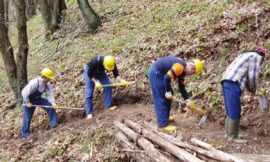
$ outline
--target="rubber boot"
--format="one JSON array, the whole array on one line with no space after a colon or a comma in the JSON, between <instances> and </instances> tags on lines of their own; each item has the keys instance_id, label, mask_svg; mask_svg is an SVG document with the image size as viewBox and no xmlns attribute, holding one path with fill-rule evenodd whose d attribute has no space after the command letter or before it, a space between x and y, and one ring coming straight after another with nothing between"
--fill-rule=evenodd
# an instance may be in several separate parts
<instances>
[{"instance_id":1,"label":"rubber boot","mask_svg":"<svg viewBox=\"0 0 270 162\"><path fill-rule=\"evenodd\" d=\"M229 117L227 117L228 119L227 127L228 137L228 141L232 141L231 142L242 144L240 143L246 143L247 141L248 140L244 140L239 137L238 134L240 122L240 119L236 120L234 120Z\"/></svg>"},{"instance_id":2,"label":"rubber boot","mask_svg":"<svg viewBox=\"0 0 270 162\"><path fill-rule=\"evenodd\" d=\"M160 128L164 131L171 132L178 130L177 129L177 127L176 126L172 126L170 125L168 126Z\"/></svg>"},{"instance_id":3,"label":"rubber boot","mask_svg":"<svg viewBox=\"0 0 270 162\"><path fill-rule=\"evenodd\" d=\"M170 122L174 122L174 117L173 116L169 116L168 121Z\"/></svg>"},{"instance_id":4,"label":"rubber boot","mask_svg":"<svg viewBox=\"0 0 270 162\"><path fill-rule=\"evenodd\" d=\"M226 130L224 137L227 138L228 136L228 124L229 118L230 117L226 116L225 123L225 132Z\"/></svg>"},{"instance_id":5,"label":"rubber boot","mask_svg":"<svg viewBox=\"0 0 270 162\"><path fill-rule=\"evenodd\" d=\"M228 116L226 116L225 123L225 131L226 131L224 135L225 138L228 138L228 124L229 120L230 120ZM238 137L242 138L243 136L244 135L238 134Z\"/></svg>"}]
</instances>

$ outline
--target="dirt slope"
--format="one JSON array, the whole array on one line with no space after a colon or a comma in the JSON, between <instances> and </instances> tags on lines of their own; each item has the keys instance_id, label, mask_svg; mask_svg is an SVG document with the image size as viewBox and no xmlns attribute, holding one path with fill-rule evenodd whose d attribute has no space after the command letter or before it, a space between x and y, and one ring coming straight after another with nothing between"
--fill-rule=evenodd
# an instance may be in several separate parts
<instances>
[{"instance_id":1,"label":"dirt slope","mask_svg":"<svg viewBox=\"0 0 270 162\"><path fill-rule=\"evenodd\" d=\"M149 122L156 127L156 119L153 105L150 100L148 104L135 102L129 95L125 101L120 103L116 94L114 102L118 105L118 110L111 112L105 111L100 107L96 109L96 113L93 119L89 120L84 117L82 118L75 112L64 113L58 112L60 119L60 124L57 128L51 129L48 128L48 119L43 124L38 121L34 120L32 125L37 125L32 128L30 139L22 142L19 136L12 136L8 138L7 135L1 137L1 148L10 153L14 159L21 159L23 155L27 150L31 152L38 150L41 152L40 159L48 158L57 157L60 161L74 158L77 160L83 159L86 155L75 149L74 153L70 152L73 149L80 143L84 141L83 138L88 139L94 149L92 159L106 159L106 152L112 156L116 157L121 154L121 150L117 143L115 142L113 134L117 131L113 125L113 120L129 119L139 123L145 121ZM261 154L265 155L270 154L270 136L269 128L270 124L269 117L269 113L261 113L260 109L249 110L253 112L248 115L243 115L240 133L248 140L248 143L241 145L228 142L224 139L224 114L210 116L202 127L198 127L197 124L202 116L196 112L183 112L178 108L178 104L174 103L172 110L172 115L176 118L174 123L179 129L176 133L170 134L185 141L189 141L193 137L197 138L212 144L219 149L232 153ZM54 154L54 150L56 152L54 156L50 155L45 156L43 152L49 152L45 149L50 149L50 154ZM124 160L129 157L126 155L122 155L120 159ZM15 132L20 134L20 127L16 127ZM39 116L45 115L44 111L39 111ZM29 159L39 159L35 156ZM86 146L85 150L89 151ZM62 150L61 154L58 150ZM98 140L93 140L94 137ZM11 151L16 149L16 152ZM39 147L43 144L42 148ZM118 96L122 98L124 96Z\"/></svg>"},{"instance_id":2,"label":"dirt slope","mask_svg":"<svg viewBox=\"0 0 270 162\"><path fill-rule=\"evenodd\" d=\"M87 158L92 147L93 150L93 161L126 161L130 160L128 153L124 153L113 138L117 130L113 126L113 120L130 119L136 122L147 121L156 126L155 114L150 94L149 84L146 76L147 70L153 61L163 56L174 55L187 59L198 57L205 60L205 69L201 76L188 78L186 82L189 95L201 106L210 107L211 115L205 124L201 128L196 125L202 116L195 112L183 112L177 109L177 104L173 105L172 114L176 120L174 124L179 127L178 132L173 135L188 141L192 136L213 144L219 149L233 153L270 154L270 126L269 113L261 113L258 107L252 105L257 101L246 92L243 96L243 114L240 133L250 142L243 145L232 144L224 140L224 106L219 82L223 71L232 60L240 53L247 51L259 45L264 45L270 51L270 14L269 1L262 1L234 2L225 0L221 1L207 1L189 0L177 1L173 0L165 1L133 1L117 0L107 1L102 4L93 4L103 19L103 26L96 34L87 33L87 28L81 17L76 1L71 0L68 5L65 18L60 30L53 35L51 40L43 40L42 35L43 30L40 14L27 24L31 31L29 62L29 78L39 75L40 64L55 68L57 79L52 82L58 104L73 107L84 107L84 89L83 68L92 56L99 54L110 54L115 55L120 75L130 81L138 80L138 85L127 88L114 88L114 104L119 106L115 112L106 112L103 108L103 93L96 91L94 97L95 117L90 120L86 120L84 112L72 111L58 111L60 125L54 129L50 129L47 115L41 108L36 111L32 121L30 139L26 141L20 140L22 114L21 110L14 110L6 109L11 105L13 98L6 82L1 82L0 97L1 103L0 116L1 120L0 141L0 161L33 160L42 161L81 161ZM262 81L260 85L270 91L270 76L269 57L267 57L263 68ZM5 71L1 68L0 77ZM175 82L172 86L177 89ZM180 98L180 94L175 94Z\"/></svg>"}]
</instances>

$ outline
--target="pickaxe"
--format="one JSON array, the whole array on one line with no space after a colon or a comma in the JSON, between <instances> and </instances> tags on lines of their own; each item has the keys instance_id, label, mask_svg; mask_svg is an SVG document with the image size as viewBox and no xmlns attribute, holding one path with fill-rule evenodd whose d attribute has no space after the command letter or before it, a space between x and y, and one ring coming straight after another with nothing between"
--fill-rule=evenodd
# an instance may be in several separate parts
<instances>
[{"instance_id":1,"label":"pickaxe","mask_svg":"<svg viewBox=\"0 0 270 162\"><path fill-rule=\"evenodd\" d=\"M58 107L59 109L63 109L76 110L86 110L83 108L78 108L64 107ZM37 105L32 105L32 107L36 107L47 108L53 108L53 106ZM26 104L22 104L22 106L28 106Z\"/></svg>"}]
</instances>

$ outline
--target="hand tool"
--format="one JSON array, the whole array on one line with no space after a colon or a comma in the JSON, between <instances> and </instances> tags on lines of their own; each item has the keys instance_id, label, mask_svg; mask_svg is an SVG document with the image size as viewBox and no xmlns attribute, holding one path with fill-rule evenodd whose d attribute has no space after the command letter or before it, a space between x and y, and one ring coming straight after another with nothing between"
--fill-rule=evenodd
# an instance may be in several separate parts
<instances>
[{"instance_id":1,"label":"hand tool","mask_svg":"<svg viewBox=\"0 0 270 162\"><path fill-rule=\"evenodd\" d=\"M192 109L188 108L191 110L195 110L201 113L201 114L205 114L205 110L204 110L200 108ZM183 103L181 100L175 97L172 97L172 99L180 103Z\"/></svg>"},{"instance_id":2,"label":"hand tool","mask_svg":"<svg viewBox=\"0 0 270 162\"><path fill-rule=\"evenodd\" d=\"M258 98L259 104L261 110L266 111L270 108L268 108L267 100L265 96L266 96L266 90L264 89L260 91L262 92L261 93Z\"/></svg>"},{"instance_id":3,"label":"hand tool","mask_svg":"<svg viewBox=\"0 0 270 162\"><path fill-rule=\"evenodd\" d=\"M205 113L201 119L198 124L200 126L204 124L210 112L208 108L205 110Z\"/></svg>"},{"instance_id":4,"label":"hand tool","mask_svg":"<svg viewBox=\"0 0 270 162\"><path fill-rule=\"evenodd\" d=\"M121 86L125 86L124 83L113 83L111 84L104 85L101 87L114 87ZM129 82L130 85L136 83L134 82Z\"/></svg>"},{"instance_id":5,"label":"hand tool","mask_svg":"<svg viewBox=\"0 0 270 162\"><path fill-rule=\"evenodd\" d=\"M210 111L209 111L208 107L206 110L204 110L200 108L196 108L195 110L199 112L202 114L203 114L203 116L199 122L198 125L200 126L204 124L208 116ZM180 103L184 103L179 99L175 98L177 97L172 97L174 98L172 99ZM190 110L194 110L195 109L192 109Z\"/></svg>"},{"instance_id":6,"label":"hand tool","mask_svg":"<svg viewBox=\"0 0 270 162\"><path fill-rule=\"evenodd\" d=\"M77 110L86 110L83 108L78 108L64 107L59 107L59 109L64 109ZM32 107L36 107L47 108L53 108L53 106L37 105L32 105ZM26 104L22 104L22 106L28 106Z\"/></svg>"}]
</instances>

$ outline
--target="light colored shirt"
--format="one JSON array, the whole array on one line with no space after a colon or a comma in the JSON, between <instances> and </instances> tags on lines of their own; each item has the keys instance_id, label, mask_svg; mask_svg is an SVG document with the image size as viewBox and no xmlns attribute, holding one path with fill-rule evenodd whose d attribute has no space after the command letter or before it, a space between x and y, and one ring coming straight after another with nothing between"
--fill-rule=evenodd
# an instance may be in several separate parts
<instances>
[{"instance_id":1,"label":"light colored shirt","mask_svg":"<svg viewBox=\"0 0 270 162\"><path fill-rule=\"evenodd\" d=\"M255 52L247 52L249 53L244 53L238 56L229 66L224 74L222 78L222 81L227 80L236 82L237 81L239 83L241 91L243 92L245 89L246 87L251 93L255 93L256 89L257 79L258 81L259 71L260 65L262 61L262 56L261 56Z\"/></svg>"},{"instance_id":2,"label":"light colored shirt","mask_svg":"<svg viewBox=\"0 0 270 162\"><path fill-rule=\"evenodd\" d=\"M51 86L50 83L44 84L44 82L42 82L42 78L41 77L37 77L37 78L30 80L30 82L26 85L22 91L22 96L24 101L29 102L30 102L29 97L31 95L38 89L39 92L44 92L44 88L45 89L46 99L52 104L56 103L55 102L53 91Z\"/></svg>"}]
</instances>

